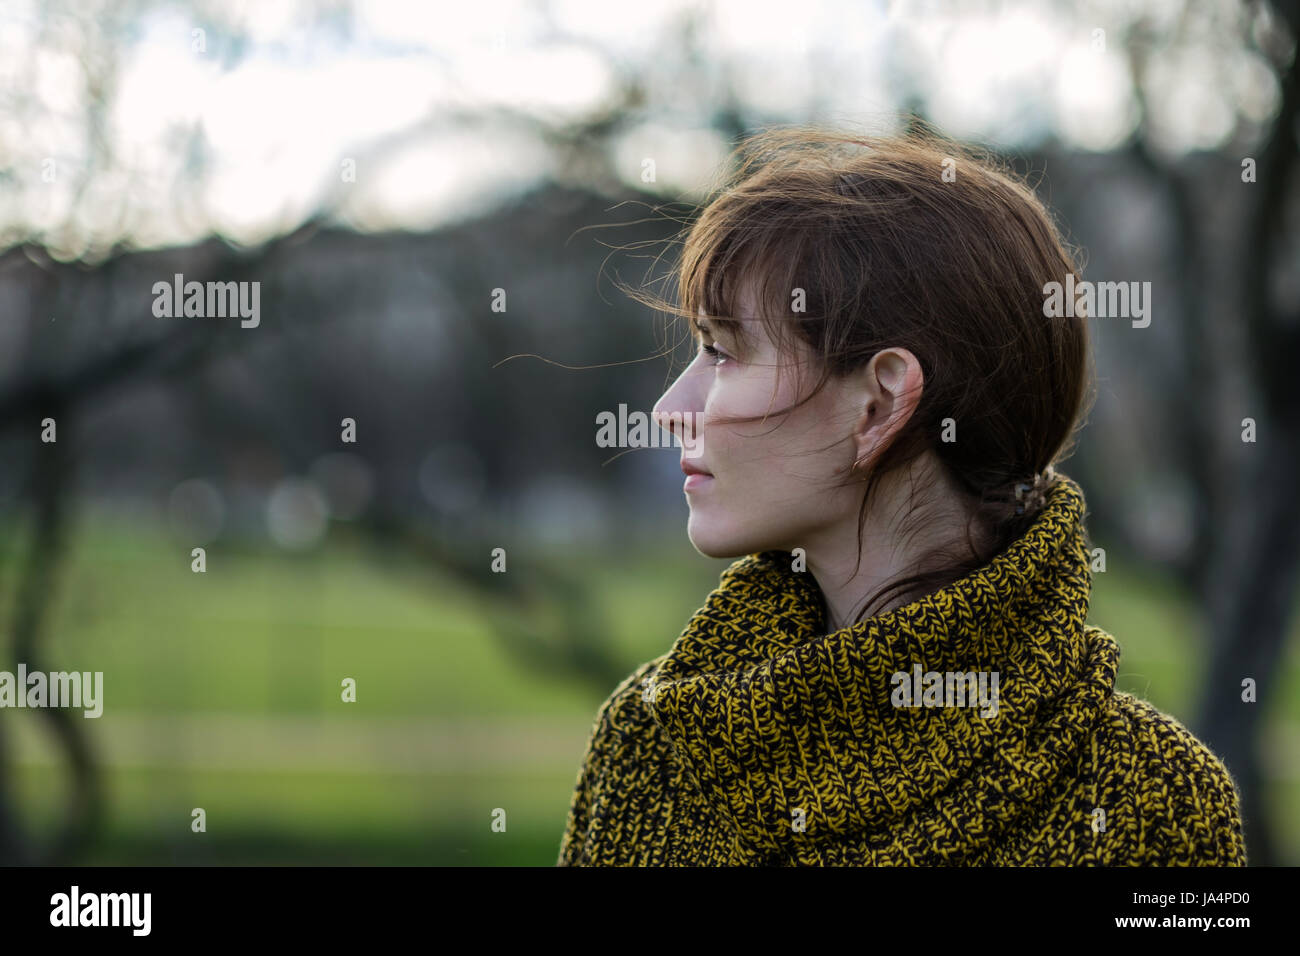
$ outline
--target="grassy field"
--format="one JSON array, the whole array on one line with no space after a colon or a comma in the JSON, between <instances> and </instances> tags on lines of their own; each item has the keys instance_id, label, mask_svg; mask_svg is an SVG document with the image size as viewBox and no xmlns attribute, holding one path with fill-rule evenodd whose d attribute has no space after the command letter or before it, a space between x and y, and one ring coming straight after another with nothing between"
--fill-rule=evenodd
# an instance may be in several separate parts
<instances>
[{"instance_id":1,"label":"grassy field","mask_svg":"<svg viewBox=\"0 0 1300 956\"><path fill-rule=\"evenodd\" d=\"M575 776L596 709L610 689L537 675L511 657L492 633L478 601L426 568L394 557L379 567L361 548L338 536L308 555L209 548L206 574L191 573L188 550L157 529L98 518L81 523L61 579L42 668L103 671L105 716L85 723L105 772L106 815L85 863L365 863L547 866L554 861ZM595 584L613 650L627 670L667 649L726 564L698 557L683 540L657 548L634 548L618 555L555 551L551 557ZM1092 619L1122 642L1120 686L1185 720L1203 658L1194 610L1163 580L1112 564L1096 581ZM1291 640L1285 668L1285 704L1269 708L1268 760L1275 774L1269 794L1288 861L1300 863L1300 641ZM47 834L66 797L66 783L37 714L10 710L0 713L14 745L20 806L32 834ZM6 621L14 591L12 539L0 597ZM357 703L340 701L342 678L356 679ZM206 833L191 832L192 809L206 812Z\"/></svg>"}]
</instances>

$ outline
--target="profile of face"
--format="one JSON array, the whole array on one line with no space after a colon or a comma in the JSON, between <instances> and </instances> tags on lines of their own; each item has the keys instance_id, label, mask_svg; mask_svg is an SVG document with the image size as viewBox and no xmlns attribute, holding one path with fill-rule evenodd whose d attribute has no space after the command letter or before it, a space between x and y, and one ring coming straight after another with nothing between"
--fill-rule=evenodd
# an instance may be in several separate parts
<instances>
[{"instance_id":1,"label":"profile of face","mask_svg":"<svg viewBox=\"0 0 1300 956\"><path fill-rule=\"evenodd\" d=\"M864 486L852 468L903 423L915 404L916 395L900 398L899 392L908 385L919 385L920 370L910 352L892 349L879 353L860 374L831 380L813 399L786 414L736 425L718 419L758 416L785 409L799 399L817 373L809 354L781 354L754 313L749 289L742 289L739 318L748 333L749 347L703 315L699 320L700 346L695 358L657 402L652 415L659 426L674 433L683 446L684 491L689 505L688 539L702 555L727 559L763 550L804 548L809 554L839 548L846 533L856 536ZM695 431L683 433L683 422L693 423Z\"/></svg>"}]
</instances>

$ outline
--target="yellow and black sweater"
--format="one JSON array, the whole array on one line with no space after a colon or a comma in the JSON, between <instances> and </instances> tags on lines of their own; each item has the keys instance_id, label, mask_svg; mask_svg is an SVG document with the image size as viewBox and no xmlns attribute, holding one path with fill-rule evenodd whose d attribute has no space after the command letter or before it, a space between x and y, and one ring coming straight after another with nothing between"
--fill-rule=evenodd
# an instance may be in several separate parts
<instances>
[{"instance_id":1,"label":"yellow and black sweater","mask_svg":"<svg viewBox=\"0 0 1300 956\"><path fill-rule=\"evenodd\" d=\"M809 572L792 571L788 552L754 553L732 564L666 655L644 664L619 685L600 710L577 783L559 854L559 865L1245 865L1237 789L1223 764L1177 720L1114 687L1120 649L1112 636L1086 623L1091 583L1082 491L1062 475L1029 531L982 569L909 605L825 634L821 595ZM931 674L983 674L996 693L996 709L948 697ZM928 694L908 707L900 687L920 676Z\"/></svg>"}]
</instances>

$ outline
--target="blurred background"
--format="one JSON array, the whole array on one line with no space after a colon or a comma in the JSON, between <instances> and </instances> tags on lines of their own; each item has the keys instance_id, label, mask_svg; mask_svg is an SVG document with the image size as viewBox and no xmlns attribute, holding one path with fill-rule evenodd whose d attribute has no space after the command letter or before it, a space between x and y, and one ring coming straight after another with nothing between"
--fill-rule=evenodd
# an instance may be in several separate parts
<instances>
[{"instance_id":1,"label":"blurred background","mask_svg":"<svg viewBox=\"0 0 1300 956\"><path fill-rule=\"evenodd\" d=\"M650 409L686 356L666 354L662 322L616 288L670 275L674 243L745 133L773 124L823 122L899 132L913 115L998 152L1028 176L1086 256L1085 279L1152 282L1152 324L1092 319L1100 395L1067 470L1088 493L1092 541L1106 550L1090 617L1121 641L1120 686L1175 715L1217 751L1242 786L1251 863L1300 863L1300 495L1300 207L1295 5L1231 0L1054 3L648 2L29 2L0 6L0 669L103 671L103 712L0 709L0 863L346 863L551 865L597 706L633 667L667 650L729 562L701 558L687 541L677 448L607 449L595 443L598 413ZM260 282L260 319L158 317L153 284L184 281ZM507 574L491 572L494 548L506 549ZM1242 703L1243 679L1256 681L1257 702Z\"/></svg>"}]
</instances>

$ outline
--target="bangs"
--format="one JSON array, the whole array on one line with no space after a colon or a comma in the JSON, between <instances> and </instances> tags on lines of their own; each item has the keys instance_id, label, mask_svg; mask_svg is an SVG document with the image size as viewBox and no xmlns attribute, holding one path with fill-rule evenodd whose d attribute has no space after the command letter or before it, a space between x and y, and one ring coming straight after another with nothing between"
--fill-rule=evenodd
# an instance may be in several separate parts
<instances>
[{"instance_id":1,"label":"bangs","mask_svg":"<svg viewBox=\"0 0 1300 956\"><path fill-rule=\"evenodd\" d=\"M764 220L738 202L692 237L687 265L682 274L681 302L689 315L690 328L697 341L701 336L699 321L730 335L744 349L754 345L750 321L763 320L772 341L780 348L784 337L782 332L792 319L806 319L809 315L792 313L793 290L803 287L796 279L806 246L800 230L754 227L754 222ZM745 291L751 296L746 304L741 301ZM738 224L750 216L744 230Z\"/></svg>"}]
</instances>

